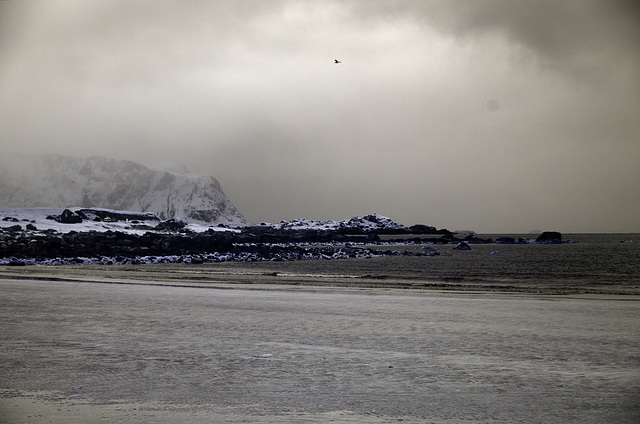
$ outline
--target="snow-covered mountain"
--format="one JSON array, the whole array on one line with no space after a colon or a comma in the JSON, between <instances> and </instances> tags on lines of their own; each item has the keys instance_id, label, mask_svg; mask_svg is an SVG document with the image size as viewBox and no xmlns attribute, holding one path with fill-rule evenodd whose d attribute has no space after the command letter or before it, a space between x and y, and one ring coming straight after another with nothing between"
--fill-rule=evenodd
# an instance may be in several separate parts
<instances>
[{"instance_id":1,"label":"snow-covered mountain","mask_svg":"<svg viewBox=\"0 0 640 424\"><path fill-rule=\"evenodd\" d=\"M35 155L5 154L0 156L0 207L77 207L150 212L162 219L172 218L210 225L222 224L233 225L247 225L247 221L231 203L222 190L217 180L210 176L201 176L155 170L137 163L100 157L81 158L52 155Z\"/></svg>"}]
</instances>

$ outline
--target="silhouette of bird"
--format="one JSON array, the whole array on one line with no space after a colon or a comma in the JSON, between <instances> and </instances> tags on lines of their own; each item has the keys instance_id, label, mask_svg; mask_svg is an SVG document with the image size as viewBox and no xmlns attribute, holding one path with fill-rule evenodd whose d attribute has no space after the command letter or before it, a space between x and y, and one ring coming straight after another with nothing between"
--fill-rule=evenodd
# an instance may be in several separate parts
<instances>
[{"instance_id":1,"label":"silhouette of bird","mask_svg":"<svg viewBox=\"0 0 640 424\"><path fill-rule=\"evenodd\" d=\"M337 59L334 59L334 63L337 64L343 63Z\"/></svg>"}]
</instances>

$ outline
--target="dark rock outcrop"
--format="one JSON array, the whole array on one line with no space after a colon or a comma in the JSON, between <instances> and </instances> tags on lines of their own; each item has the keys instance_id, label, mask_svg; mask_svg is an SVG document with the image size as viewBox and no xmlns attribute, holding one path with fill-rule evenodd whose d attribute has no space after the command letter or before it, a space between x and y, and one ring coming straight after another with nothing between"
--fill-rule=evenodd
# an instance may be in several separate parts
<instances>
[{"instance_id":1,"label":"dark rock outcrop","mask_svg":"<svg viewBox=\"0 0 640 424\"><path fill-rule=\"evenodd\" d=\"M57 217L56 221L66 224L75 224L80 223L83 221L82 217L73 212L68 209L65 209L61 214L61 215Z\"/></svg>"},{"instance_id":2,"label":"dark rock outcrop","mask_svg":"<svg viewBox=\"0 0 640 424\"><path fill-rule=\"evenodd\" d=\"M186 224L182 221L173 219L171 219L161 222L157 225L156 225L155 229L161 231L174 232L179 231L185 228Z\"/></svg>"},{"instance_id":3,"label":"dark rock outcrop","mask_svg":"<svg viewBox=\"0 0 640 424\"><path fill-rule=\"evenodd\" d=\"M453 250L471 250L471 246L466 242L463 241L453 248Z\"/></svg>"},{"instance_id":4,"label":"dark rock outcrop","mask_svg":"<svg viewBox=\"0 0 640 424\"><path fill-rule=\"evenodd\" d=\"M160 220L155 214L148 212L130 212L93 208L84 208L77 211L75 213L84 219L99 221L160 221Z\"/></svg>"},{"instance_id":5,"label":"dark rock outcrop","mask_svg":"<svg viewBox=\"0 0 640 424\"><path fill-rule=\"evenodd\" d=\"M552 231L546 231L536 238L536 242L541 243L551 243L553 244L558 243L562 243L562 236L560 232Z\"/></svg>"},{"instance_id":6,"label":"dark rock outcrop","mask_svg":"<svg viewBox=\"0 0 640 424\"><path fill-rule=\"evenodd\" d=\"M410 230L412 234L437 234L438 230L434 227L421 224L417 224L409 227L409 231Z\"/></svg>"}]
</instances>

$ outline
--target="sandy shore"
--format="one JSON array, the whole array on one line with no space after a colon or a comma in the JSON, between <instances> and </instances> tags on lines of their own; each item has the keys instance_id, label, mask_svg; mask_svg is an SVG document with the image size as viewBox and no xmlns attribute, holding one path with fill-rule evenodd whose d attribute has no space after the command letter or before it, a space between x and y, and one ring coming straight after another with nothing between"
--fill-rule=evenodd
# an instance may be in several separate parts
<instances>
[{"instance_id":1,"label":"sandy shore","mask_svg":"<svg viewBox=\"0 0 640 424\"><path fill-rule=\"evenodd\" d=\"M186 278L184 268L178 285L175 278L161 278L153 271L143 279L144 270L120 275L115 268L109 278L83 267L77 274L34 267L31 276L13 272L0 277L1 304L0 353L0 423L125 422L285 422L298 423L345 422L426 422L443 423L526 422L632 423L640 420L640 339L638 332L640 305L636 296L538 296L518 294L464 293L308 285L285 284L280 275L222 272L215 281ZM250 287L242 283L242 277L254 282ZM275 278L279 285L268 284Z\"/></svg>"},{"instance_id":2,"label":"sandy shore","mask_svg":"<svg viewBox=\"0 0 640 424\"><path fill-rule=\"evenodd\" d=\"M181 264L99 265L28 266L18 267L0 266L0 278L29 278L47 281L77 281L119 284L136 284L184 287L260 289L264 287L284 289L300 288L308 290L337 289L395 289L440 292L548 295L564 294L625 295L632 299L640 298L640 291L636 277L633 281L613 284L590 277L587 282L576 278L559 279L555 277L538 279L522 278L518 279L502 278L499 270L491 269L490 278L478 278L478 269L489 256L490 246L481 246L486 252L474 252L475 256L461 255L455 257L423 258L389 257L369 259L293 261L271 262L230 262L193 265ZM426 263L436 269L424 273L420 270ZM505 254L503 258L508 262L514 261ZM492 268L495 261L489 261Z\"/></svg>"},{"instance_id":3,"label":"sandy shore","mask_svg":"<svg viewBox=\"0 0 640 424\"><path fill-rule=\"evenodd\" d=\"M163 424L186 423L206 424L215 423L246 423L251 422L271 424L286 423L367 423L378 424L405 422L420 422L411 417L385 417L375 413L359 414L348 411L335 411L314 414L293 412L272 416L248 416L244 414L234 414L231 408L217 408L210 406L203 408L195 408L189 405L167 405L153 402L133 403L123 401L110 404L97 404L79 400L71 400L45 392L26 392L14 393L0 393L0 423L23 424L68 424L72 422L87 423L150 423ZM471 422L467 420L456 420L436 421L431 419L427 421L436 424L462 424Z\"/></svg>"}]
</instances>

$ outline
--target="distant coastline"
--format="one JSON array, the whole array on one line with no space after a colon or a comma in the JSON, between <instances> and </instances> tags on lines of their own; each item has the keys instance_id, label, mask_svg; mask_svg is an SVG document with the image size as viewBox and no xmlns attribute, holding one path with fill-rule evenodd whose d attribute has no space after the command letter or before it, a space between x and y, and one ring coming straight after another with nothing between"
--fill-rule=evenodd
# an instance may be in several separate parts
<instances>
[{"instance_id":1,"label":"distant coastline","mask_svg":"<svg viewBox=\"0 0 640 424\"><path fill-rule=\"evenodd\" d=\"M47 265L84 264L201 263L207 262L367 258L386 256L434 256L454 250L468 250L479 244L567 243L559 232L544 232L535 239L504 236L496 238L482 238L473 233L462 237L445 229L419 224L407 227L381 215L373 214L342 221L320 221L298 220L276 224L264 223L234 227L223 225L212 227L191 224L172 219L163 221L149 213L90 208L56 209L50 208L0 209L0 264L13 266L43 264ZM407 249L406 246L424 246L424 249Z\"/></svg>"}]
</instances>

